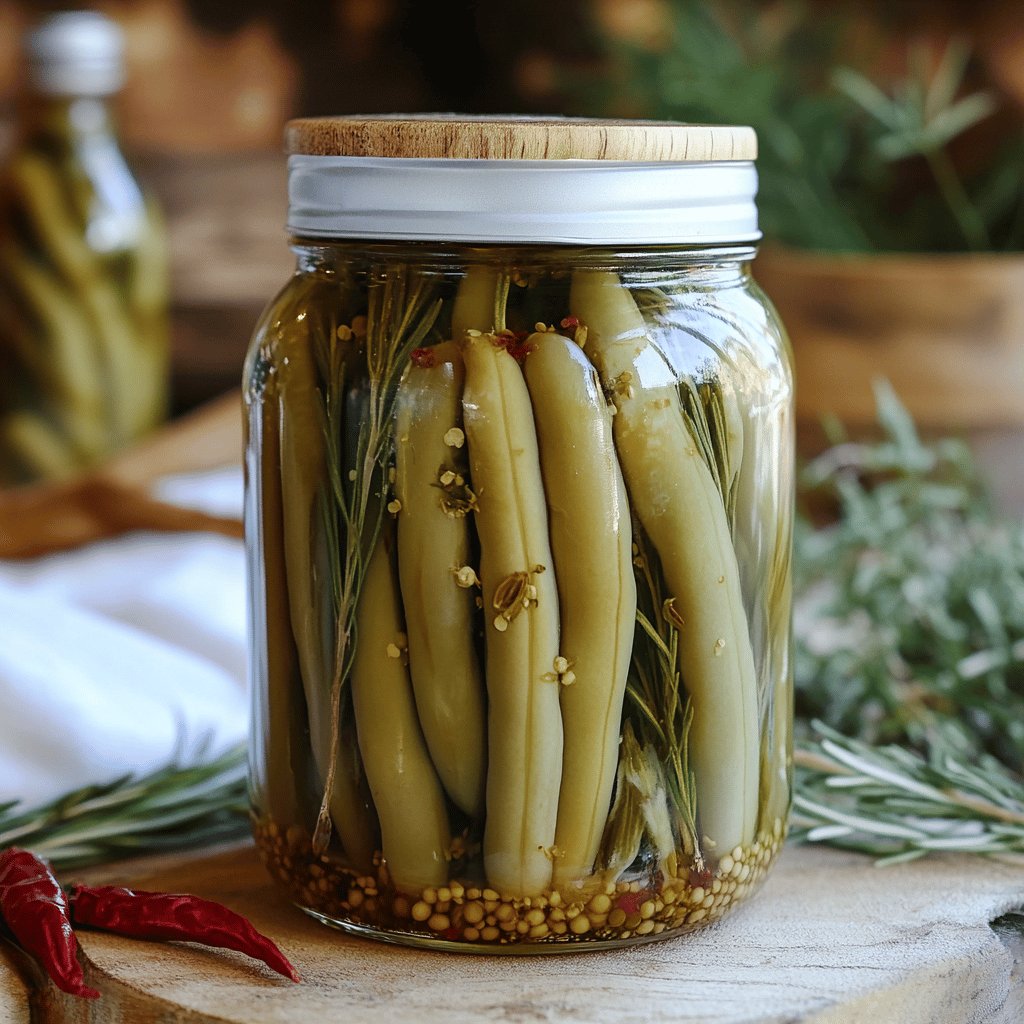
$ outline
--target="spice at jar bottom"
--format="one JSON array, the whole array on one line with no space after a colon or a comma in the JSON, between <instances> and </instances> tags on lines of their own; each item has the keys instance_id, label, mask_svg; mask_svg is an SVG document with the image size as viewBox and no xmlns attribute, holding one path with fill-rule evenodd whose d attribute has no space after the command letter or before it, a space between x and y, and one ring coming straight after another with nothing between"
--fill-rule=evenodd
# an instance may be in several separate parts
<instances>
[{"instance_id":1,"label":"spice at jar bottom","mask_svg":"<svg viewBox=\"0 0 1024 1024\"><path fill-rule=\"evenodd\" d=\"M734 150L720 172L712 154L702 162L659 158L609 166L588 155L589 122L358 122L362 147L385 137L402 152L384 159L343 152L351 121L321 121L292 129L293 244L299 272L272 303L254 337L247 364L247 533L254 654L253 779L255 836L270 869L297 903L335 925L395 941L539 951L573 943L578 949L645 941L715 921L761 882L785 834L790 779L791 668L789 646L792 506L791 374L782 329L751 278L753 179ZM420 137L442 124L451 155L490 126L516 131L528 151L535 134L565 129L578 159L600 165L622 215L609 219L621 238L596 238L587 245L539 236L551 230L550 178L569 170L558 160L430 160ZM348 176L371 191L381 240L350 205L343 214L329 190ZM593 200L592 163L570 172L580 176L563 212L583 234ZM663 229L636 198L637 177L678 204ZM502 183L519 181L524 217L497 234L493 217L503 204ZM447 239L427 242L409 226L450 219ZM460 188L480 207L471 213L449 214L450 196ZM714 203L722 184L739 190L727 217ZM667 145L681 126L636 126ZM693 195L706 190L707 219L694 223ZM315 195L315 212L296 197Z\"/></svg>"},{"instance_id":2,"label":"spice at jar bottom","mask_svg":"<svg viewBox=\"0 0 1024 1024\"><path fill-rule=\"evenodd\" d=\"M784 840L782 824L779 819L771 833L760 833L749 848L736 847L713 871L688 871L683 877L667 878L659 873L570 890L550 890L533 897L514 897L467 879L410 893L391 886L380 855L370 875L359 875L339 857L312 854L308 835L283 833L274 823L255 823L254 832L262 861L296 903L332 921L345 921L395 937L426 938L491 947L571 944L576 951L582 943L611 943L683 934L718 920L760 887Z\"/></svg>"}]
</instances>

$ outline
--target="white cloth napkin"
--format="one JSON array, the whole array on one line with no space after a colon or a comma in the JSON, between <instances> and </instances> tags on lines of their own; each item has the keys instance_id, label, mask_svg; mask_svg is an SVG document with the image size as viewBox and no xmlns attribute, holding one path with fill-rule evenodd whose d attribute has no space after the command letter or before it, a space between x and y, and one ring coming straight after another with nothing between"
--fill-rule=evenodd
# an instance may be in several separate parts
<instances>
[{"instance_id":1,"label":"white cloth napkin","mask_svg":"<svg viewBox=\"0 0 1024 1024\"><path fill-rule=\"evenodd\" d=\"M174 759L185 764L220 752L244 738L247 720L246 666L246 620L243 546L240 542L214 535L140 533L28 562L0 562L0 802L17 799L30 806L75 788L157 768ZM234 469L165 480L157 490L161 499L222 514L238 514L241 506L241 472Z\"/></svg>"}]
</instances>

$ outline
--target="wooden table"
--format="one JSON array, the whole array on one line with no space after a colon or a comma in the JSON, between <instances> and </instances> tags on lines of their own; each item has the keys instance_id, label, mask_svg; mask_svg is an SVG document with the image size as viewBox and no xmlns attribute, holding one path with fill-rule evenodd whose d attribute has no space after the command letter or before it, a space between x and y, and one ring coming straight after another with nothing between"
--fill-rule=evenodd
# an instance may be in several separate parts
<instances>
[{"instance_id":1,"label":"wooden table","mask_svg":"<svg viewBox=\"0 0 1024 1024\"><path fill-rule=\"evenodd\" d=\"M861 857L818 848L788 848L759 898L704 934L616 952L540 957L476 957L407 950L347 937L319 925L290 906L269 883L249 845L213 854L90 872L90 880L131 882L142 887L189 891L219 899L251 917L257 927L274 937L304 976L298 987L240 956L188 946L137 942L99 933L80 933L87 980L104 994L98 1002L71 999L48 986L33 992L33 1020L45 1024L165 1024L268 1024L272 1022L339 1021L349 1024L462 1024L494 1020L510 1024L639 1024L643 1022L789 1022L904 1024L1010 1024L1024 1019L1024 991L1014 976L1014 957L988 926L988 920L1024 902L1024 869L957 856L878 870ZM27 993L21 981L0 969L0 1023L28 1024Z\"/></svg>"}]
</instances>

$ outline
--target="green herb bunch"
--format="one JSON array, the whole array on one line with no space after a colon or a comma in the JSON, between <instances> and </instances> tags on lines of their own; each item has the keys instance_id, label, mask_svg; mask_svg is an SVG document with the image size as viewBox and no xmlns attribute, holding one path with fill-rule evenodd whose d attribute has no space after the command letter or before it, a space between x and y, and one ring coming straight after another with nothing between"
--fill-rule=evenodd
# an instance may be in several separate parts
<instances>
[{"instance_id":1,"label":"green herb bunch","mask_svg":"<svg viewBox=\"0 0 1024 1024\"><path fill-rule=\"evenodd\" d=\"M57 868L71 868L112 860L236 840L247 831L246 756L243 748L235 748L197 765L181 765L175 762L139 777L127 775L106 784L83 787L46 804L23 809L16 800L0 804L0 849L10 846L27 847L50 860Z\"/></svg>"},{"instance_id":2,"label":"green herb bunch","mask_svg":"<svg viewBox=\"0 0 1024 1024\"><path fill-rule=\"evenodd\" d=\"M924 445L907 413L886 385L876 389L882 438L876 445L851 444L833 427L834 446L805 468L802 484L804 498L832 502L836 519L816 529L806 516L798 523L795 625L798 726L806 737L799 749L795 822L802 836L901 860L944 849L1024 855L1024 523L995 516L964 445L950 440Z\"/></svg>"},{"instance_id":3,"label":"green herb bunch","mask_svg":"<svg viewBox=\"0 0 1024 1024\"><path fill-rule=\"evenodd\" d=\"M954 41L940 55L913 43L907 48L904 76L883 89L861 70L880 63L883 42L864 43L837 12L825 17L808 9L804 0L786 0L766 6L749 0L664 0L668 28L657 44L612 38L596 29L595 45L602 59L597 73L570 73L566 89L583 114L753 125L759 134L760 219L768 239L810 249L850 251L1018 250L1024 248L1024 125L991 153L985 164L965 181L950 154L950 145L997 110L997 98L983 91L964 95L970 53L963 41Z\"/></svg>"},{"instance_id":4,"label":"green herb bunch","mask_svg":"<svg viewBox=\"0 0 1024 1024\"><path fill-rule=\"evenodd\" d=\"M804 497L833 502L839 518L817 530L805 517L798 525L796 631L797 713L806 719L819 718L845 734L873 743L902 743L921 750L939 736L967 759L992 754L1017 771L1024 767L1024 524L997 520L963 445L952 441L923 445L911 420L887 386L878 387L878 415L885 437L875 445L851 444L838 435L834 446L804 469Z\"/></svg>"}]
</instances>

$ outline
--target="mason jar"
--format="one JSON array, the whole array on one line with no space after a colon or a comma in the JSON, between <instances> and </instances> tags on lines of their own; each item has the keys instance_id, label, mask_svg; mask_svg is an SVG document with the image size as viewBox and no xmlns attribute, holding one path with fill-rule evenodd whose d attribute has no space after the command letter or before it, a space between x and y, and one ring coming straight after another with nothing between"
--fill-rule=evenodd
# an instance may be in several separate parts
<instances>
[{"instance_id":1,"label":"mason jar","mask_svg":"<svg viewBox=\"0 0 1024 1024\"><path fill-rule=\"evenodd\" d=\"M253 711L251 770L254 832L263 860L297 905L327 924L387 941L460 951L533 952L610 948L684 933L713 923L759 888L784 839L791 784L791 537L793 494L792 377L784 331L749 271L757 243L755 137L749 128L625 122L398 116L301 120L289 124L289 233L298 268L257 325L244 376Z\"/></svg>"}]
</instances>

